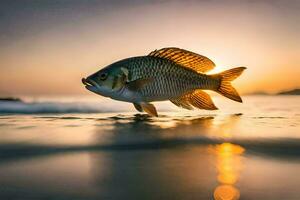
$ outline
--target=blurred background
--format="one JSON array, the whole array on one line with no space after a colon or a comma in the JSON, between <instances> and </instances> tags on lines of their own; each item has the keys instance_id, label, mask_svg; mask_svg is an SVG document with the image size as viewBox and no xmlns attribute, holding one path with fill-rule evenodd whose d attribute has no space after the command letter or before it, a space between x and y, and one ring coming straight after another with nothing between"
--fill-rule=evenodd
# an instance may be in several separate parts
<instances>
[{"instance_id":1,"label":"blurred background","mask_svg":"<svg viewBox=\"0 0 300 200\"><path fill-rule=\"evenodd\" d=\"M258 92L274 93L279 91L292 89L300 86L299 76L300 72L300 25L300 2L296 0L283 1L279 0L270 1L266 0L260 1L253 0L237 1L233 0L223 1L213 0L189 1L151 1L93 0L89 1L75 0L52 0L38 1L34 0L18 1L3 0L0 7L0 71L0 96L9 96L24 95L28 96L55 95L93 95L83 88L80 79L115 61L128 57L147 54L155 49L173 46L183 48L209 57L216 63L217 67L212 73L239 66L247 66L247 72L236 81L237 89L243 94Z\"/></svg>"}]
</instances>

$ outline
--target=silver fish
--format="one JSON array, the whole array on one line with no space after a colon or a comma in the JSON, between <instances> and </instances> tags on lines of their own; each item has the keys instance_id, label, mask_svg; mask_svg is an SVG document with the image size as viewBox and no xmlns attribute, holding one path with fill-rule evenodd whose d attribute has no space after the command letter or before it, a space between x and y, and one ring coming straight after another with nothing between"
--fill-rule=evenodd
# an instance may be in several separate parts
<instances>
[{"instance_id":1,"label":"silver fish","mask_svg":"<svg viewBox=\"0 0 300 200\"><path fill-rule=\"evenodd\" d=\"M212 90L228 98L238 102L242 102L241 98L235 89L232 87L231 82L239 76L247 68L243 67L234 68L217 74L209 75L205 73L214 68L215 64L207 57L182 49L172 47L153 51L149 55L127 58L114 63L83 79L82 82L88 90L100 95L121 101L133 103L135 108L141 112L145 111L152 116L158 116L156 108L149 102L169 100L177 106L190 110L194 108L213 110L217 109L209 95L202 90Z\"/></svg>"}]
</instances>

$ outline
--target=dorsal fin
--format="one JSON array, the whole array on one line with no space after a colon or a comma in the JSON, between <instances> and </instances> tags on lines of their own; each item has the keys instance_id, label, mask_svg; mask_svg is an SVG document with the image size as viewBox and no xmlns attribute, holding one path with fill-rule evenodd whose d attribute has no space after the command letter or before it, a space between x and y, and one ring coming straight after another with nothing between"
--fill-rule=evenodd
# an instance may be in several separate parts
<instances>
[{"instance_id":1,"label":"dorsal fin","mask_svg":"<svg viewBox=\"0 0 300 200\"><path fill-rule=\"evenodd\" d=\"M217 108L214 104L212 100L209 95L205 92L199 89L198 89L184 95L175 99L173 99L169 100L177 106L190 110L192 109L192 106L200 109L211 110L216 110Z\"/></svg>"},{"instance_id":2,"label":"dorsal fin","mask_svg":"<svg viewBox=\"0 0 300 200\"><path fill-rule=\"evenodd\" d=\"M148 56L163 58L170 60L182 66L193 70L199 73L203 73L213 69L215 66L214 62L210 60L210 59L206 57L180 48L171 47L169 48L164 48L159 50L155 50L151 52Z\"/></svg>"}]
</instances>

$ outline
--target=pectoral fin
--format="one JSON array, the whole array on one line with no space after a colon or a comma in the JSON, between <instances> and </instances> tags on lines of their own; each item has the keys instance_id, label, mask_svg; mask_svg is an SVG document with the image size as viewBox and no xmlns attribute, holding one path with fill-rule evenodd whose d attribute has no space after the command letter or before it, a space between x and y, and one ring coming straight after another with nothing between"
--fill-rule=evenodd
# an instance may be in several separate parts
<instances>
[{"instance_id":1,"label":"pectoral fin","mask_svg":"<svg viewBox=\"0 0 300 200\"><path fill-rule=\"evenodd\" d=\"M129 90L136 91L142 88L147 84L151 82L154 79L150 78L147 78L143 79L139 79L132 81L131 81L126 84Z\"/></svg>"},{"instance_id":2,"label":"pectoral fin","mask_svg":"<svg viewBox=\"0 0 300 200\"><path fill-rule=\"evenodd\" d=\"M129 72L127 68L121 67L121 70L123 73L127 78L128 81L129 73Z\"/></svg>"},{"instance_id":3,"label":"pectoral fin","mask_svg":"<svg viewBox=\"0 0 300 200\"><path fill-rule=\"evenodd\" d=\"M141 105L137 103L133 103L134 106L137 111L142 112L143 112L142 106Z\"/></svg>"},{"instance_id":4,"label":"pectoral fin","mask_svg":"<svg viewBox=\"0 0 300 200\"><path fill-rule=\"evenodd\" d=\"M141 103L140 106L142 107L143 111L144 111L150 115L151 116L159 117L158 116L156 109L153 104L147 103Z\"/></svg>"}]
</instances>

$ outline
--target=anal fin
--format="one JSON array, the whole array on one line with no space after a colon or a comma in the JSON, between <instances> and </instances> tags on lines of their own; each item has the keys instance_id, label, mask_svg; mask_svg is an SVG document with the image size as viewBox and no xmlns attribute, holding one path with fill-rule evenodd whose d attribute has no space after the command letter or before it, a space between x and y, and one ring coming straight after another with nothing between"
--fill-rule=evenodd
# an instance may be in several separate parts
<instances>
[{"instance_id":1,"label":"anal fin","mask_svg":"<svg viewBox=\"0 0 300 200\"><path fill-rule=\"evenodd\" d=\"M177 106L188 110L193 110L193 108L190 104L185 97L186 96L184 96L174 99L170 99L171 102Z\"/></svg>"},{"instance_id":2,"label":"anal fin","mask_svg":"<svg viewBox=\"0 0 300 200\"><path fill-rule=\"evenodd\" d=\"M200 108L198 109L212 110L216 110L218 109L214 104L211 98L207 93L203 91L198 89L199 90L196 90L192 93L190 95L189 102L195 107Z\"/></svg>"},{"instance_id":3,"label":"anal fin","mask_svg":"<svg viewBox=\"0 0 300 200\"><path fill-rule=\"evenodd\" d=\"M198 89L184 95L175 99L173 99L169 100L177 106L180 107L190 110L192 110L194 106L195 107L200 109L211 110L216 110L218 109L214 104L210 96L205 92L199 89Z\"/></svg>"}]
</instances>

